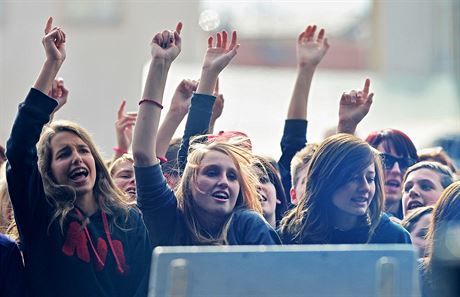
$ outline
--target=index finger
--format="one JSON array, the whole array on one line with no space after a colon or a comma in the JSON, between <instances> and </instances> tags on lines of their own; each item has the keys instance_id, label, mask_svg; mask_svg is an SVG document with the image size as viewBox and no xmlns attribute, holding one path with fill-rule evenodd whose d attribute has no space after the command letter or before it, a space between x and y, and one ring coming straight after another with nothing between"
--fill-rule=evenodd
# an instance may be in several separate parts
<instances>
[{"instance_id":1,"label":"index finger","mask_svg":"<svg viewBox=\"0 0 460 297\"><path fill-rule=\"evenodd\" d=\"M44 32L46 33L44 34L48 34L51 30L53 21L53 18L51 17L49 17L46 24Z\"/></svg>"},{"instance_id":2,"label":"index finger","mask_svg":"<svg viewBox=\"0 0 460 297\"><path fill-rule=\"evenodd\" d=\"M181 22L177 22L179 23L176 25L176 27L175 31L179 34L180 34L182 29L183 25Z\"/></svg>"},{"instance_id":3,"label":"index finger","mask_svg":"<svg viewBox=\"0 0 460 297\"><path fill-rule=\"evenodd\" d=\"M369 93L370 85L370 80L368 77L365 82L363 90L363 93L366 97Z\"/></svg>"},{"instance_id":4,"label":"index finger","mask_svg":"<svg viewBox=\"0 0 460 297\"><path fill-rule=\"evenodd\" d=\"M122 118L124 115L124 109L126 104L126 100L123 100L119 108L118 113L118 119Z\"/></svg>"}]
</instances>

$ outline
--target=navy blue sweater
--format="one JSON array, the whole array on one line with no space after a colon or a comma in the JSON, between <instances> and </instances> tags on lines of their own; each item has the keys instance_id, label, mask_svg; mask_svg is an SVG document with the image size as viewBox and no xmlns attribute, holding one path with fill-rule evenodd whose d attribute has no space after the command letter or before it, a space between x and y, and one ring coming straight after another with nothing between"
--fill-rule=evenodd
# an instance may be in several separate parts
<instances>
[{"instance_id":1,"label":"navy blue sweater","mask_svg":"<svg viewBox=\"0 0 460 297\"><path fill-rule=\"evenodd\" d=\"M383 213L379 224L369 241L370 244L381 244L388 243L411 244L410 233L400 225L391 221L387 215ZM362 244L367 242L368 238L368 228L364 227L362 228L355 228L347 231L343 231L336 229L333 230L328 244ZM313 241L308 238L294 239L292 234L286 233L279 234L284 244L319 244Z\"/></svg>"},{"instance_id":2,"label":"navy blue sweater","mask_svg":"<svg viewBox=\"0 0 460 297\"><path fill-rule=\"evenodd\" d=\"M164 178L159 164L152 166L135 168L137 191L137 203L142 212L150 237L153 247L159 246L192 245L197 244L192 241L191 236L187 228L183 212L178 207L177 201L173 192L169 187ZM261 215L251 210L242 209L235 211L229 228L227 237L229 245L255 245L259 244L268 245L282 243L276 233Z\"/></svg>"},{"instance_id":3,"label":"navy blue sweater","mask_svg":"<svg viewBox=\"0 0 460 297\"><path fill-rule=\"evenodd\" d=\"M57 105L57 101L32 88L25 101L21 104L7 144L7 177L8 187L23 248L27 287L33 296L112 296L146 296L151 252L147 231L138 210L131 209L127 221L121 219L118 223L121 228L114 226L110 230L111 237L114 249L109 247L110 243L104 231L101 212L99 211L90 217L87 226L89 237L82 229L81 223L72 210L66 219L62 230L57 220L51 222L54 209L47 201L44 191L42 179L38 169L36 145L43 127L50 119L50 115ZM112 250L117 251L121 264L125 269L125 273L119 274ZM105 265L96 266L95 255L91 246L91 241Z\"/></svg>"},{"instance_id":4,"label":"navy blue sweater","mask_svg":"<svg viewBox=\"0 0 460 297\"><path fill-rule=\"evenodd\" d=\"M15 242L6 236L0 233L0 295L6 297L20 297L25 296L25 292L26 288L24 280L24 266L23 266L21 254L18 247Z\"/></svg>"}]
</instances>

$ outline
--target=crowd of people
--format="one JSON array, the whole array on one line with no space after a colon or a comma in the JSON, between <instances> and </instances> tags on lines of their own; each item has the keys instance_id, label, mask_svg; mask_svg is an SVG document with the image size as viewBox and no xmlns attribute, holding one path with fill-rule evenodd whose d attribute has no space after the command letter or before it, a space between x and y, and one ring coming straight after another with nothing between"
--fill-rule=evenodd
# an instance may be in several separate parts
<instances>
[{"instance_id":1,"label":"crowd of people","mask_svg":"<svg viewBox=\"0 0 460 297\"><path fill-rule=\"evenodd\" d=\"M53 18L48 18L42 42L47 56L35 83L20 106L5 148L1 152L0 191L0 290L2 296L147 296L152 249L159 246L219 245L358 244L413 244L419 254L420 281L423 297L437 296L447 278L438 272L439 242L447 225L460 221L460 183L454 162L440 149L418 151L409 136L396 129L384 129L371 133L364 141L353 134L372 107L371 79L365 79L363 89L341 94L339 102L339 120L336 133L319 143L307 143L307 116L310 86L316 69L330 47L325 31L312 24L300 33L296 42L297 56L297 75L284 124L281 146L282 153L278 160L253 153L251 138L241 131L214 132L214 126L224 107L224 97L219 92L219 76L238 53L239 46L237 32L221 32L209 37L199 80L184 79L177 87L166 115L160 125L165 85L170 67L181 51L181 22L173 29L156 33L151 42L151 62L137 112L125 112L126 101L121 102L115 127L117 142L112 160L104 160L89 132L74 122L53 119L55 113L65 105L69 92L57 75L66 57L66 35L62 28L53 26ZM176 129L186 117L185 130L181 139L173 139Z\"/></svg>"}]
</instances>

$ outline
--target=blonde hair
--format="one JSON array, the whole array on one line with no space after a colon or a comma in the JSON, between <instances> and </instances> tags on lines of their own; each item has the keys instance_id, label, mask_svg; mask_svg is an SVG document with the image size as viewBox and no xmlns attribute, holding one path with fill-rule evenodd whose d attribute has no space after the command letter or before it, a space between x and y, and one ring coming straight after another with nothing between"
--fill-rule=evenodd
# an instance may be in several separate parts
<instances>
[{"instance_id":1,"label":"blonde hair","mask_svg":"<svg viewBox=\"0 0 460 297\"><path fill-rule=\"evenodd\" d=\"M88 146L95 161L96 171L96 181L93 190L94 195L99 208L109 216L111 225L117 225L117 219L122 218L126 221L128 217L129 208L133 207L133 203L127 202L121 190L116 187L113 182L103 160L90 135L85 129L73 122L60 120L61 121L55 121L44 127L38 145L38 165L43 181L44 189L46 197L49 202L54 208L54 212L50 222L50 226L54 220L58 220L62 231L64 222L66 218L75 207L76 195L75 189L69 186L57 184L51 170L52 158L53 154L51 144L53 137L61 132L67 132L75 134Z\"/></svg>"},{"instance_id":2,"label":"blonde hair","mask_svg":"<svg viewBox=\"0 0 460 297\"><path fill-rule=\"evenodd\" d=\"M176 192L179 208L183 211L187 227L195 244L212 245L228 244L227 237L228 230L234 213L238 210L243 209L253 210L262 215L262 209L257 194L257 177L250 166L252 157L248 151L231 144L217 141L218 142L193 144L191 147L193 151L188 155L187 164L184 170L182 178L177 188ZM192 190L196 185L197 177L200 169L200 165L205 155L211 151L220 152L230 157L234 163L238 172L240 188L235 207L232 213L228 218L222 227L217 238L210 237L198 219L193 197Z\"/></svg>"},{"instance_id":3,"label":"blonde hair","mask_svg":"<svg viewBox=\"0 0 460 297\"><path fill-rule=\"evenodd\" d=\"M431 206L420 207L415 209L405 216L401 223L401 226L405 228L407 231L411 232L414 230L415 226L422 217L427 214L431 214L433 212L434 206L430 205Z\"/></svg>"},{"instance_id":4,"label":"blonde hair","mask_svg":"<svg viewBox=\"0 0 460 297\"><path fill-rule=\"evenodd\" d=\"M13 220L13 211L11 202L10 197L8 191L6 176L6 163L0 164L0 233L6 233L9 226Z\"/></svg>"},{"instance_id":5,"label":"blonde hair","mask_svg":"<svg viewBox=\"0 0 460 297\"><path fill-rule=\"evenodd\" d=\"M132 155L133 154L126 153L121 156L113 161L108 168L110 176L114 177L113 176L118 166L119 166L123 163L131 163L134 167L134 159Z\"/></svg>"},{"instance_id":6,"label":"blonde hair","mask_svg":"<svg viewBox=\"0 0 460 297\"><path fill-rule=\"evenodd\" d=\"M448 187L454 180L454 176L452 172L449 167L440 163L436 161L420 161L407 169L406 173L404 175L402 184L405 185L406 181L409 174L421 169L428 169L434 172L438 175L440 179L441 185L444 189Z\"/></svg>"},{"instance_id":7,"label":"blonde hair","mask_svg":"<svg viewBox=\"0 0 460 297\"><path fill-rule=\"evenodd\" d=\"M296 153L291 161L290 171L291 175L291 187L294 189L300 177L298 173L308 166L308 164L318 147L318 144L314 143L309 143L302 149Z\"/></svg>"},{"instance_id":8,"label":"blonde hair","mask_svg":"<svg viewBox=\"0 0 460 297\"><path fill-rule=\"evenodd\" d=\"M281 232L290 234L294 240L299 241L308 240L308 243L329 243L333 228L331 215L332 197L335 191L348 182L357 174L372 164L375 164L376 173L375 180L375 194L370 204L366 215L362 216L358 222L360 226L364 225L369 227L368 242L380 221L384 196L383 170L380 159L379 153L364 141L354 136L346 134L337 134L326 139L319 145L308 166L306 189L297 206L290 211L282 220L280 228Z\"/></svg>"}]
</instances>

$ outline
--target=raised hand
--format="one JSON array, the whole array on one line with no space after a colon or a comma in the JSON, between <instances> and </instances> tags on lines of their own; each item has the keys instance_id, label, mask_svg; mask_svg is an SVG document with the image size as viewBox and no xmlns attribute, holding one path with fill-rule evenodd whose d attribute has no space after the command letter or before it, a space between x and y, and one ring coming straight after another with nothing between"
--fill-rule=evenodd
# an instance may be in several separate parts
<instances>
[{"instance_id":1,"label":"raised hand","mask_svg":"<svg viewBox=\"0 0 460 297\"><path fill-rule=\"evenodd\" d=\"M229 44L228 42L228 35L226 31L222 31L222 33L217 33L216 37L216 41L214 45L214 39L211 35L208 39L208 48L204 60L203 65L203 69L217 73L220 73L230 62L234 58L237 53L237 49L239 48L239 44L237 44L237 32L233 30L232 38Z\"/></svg>"},{"instance_id":2,"label":"raised hand","mask_svg":"<svg viewBox=\"0 0 460 297\"><path fill-rule=\"evenodd\" d=\"M117 120L115 123L116 136L117 140L117 145L116 154L123 155L121 154L128 151L130 146L132 142L133 136L133 127L136 121L137 117L137 112L131 112L125 113L126 100L123 100L119 108L117 116Z\"/></svg>"},{"instance_id":3,"label":"raised hand","mask_svg":"<svg viewBox=\"0 0 460 297\"><path fill-rule=\"evenodd\" d=\"M297 61L299 67L316 67L320 62L327 52L329 48L328 40L325 37L325 30L321 28L316 38L315 37L315 33L317 28L315 24L312 26L308 26L304 31L300 33L298 37L296 50L297 54Z\"/></svg>"},{"instance_id":4,"label":"raised hand","mask_svg":"<svg viewBox=\"0 0 460 297\"><path fill-rule=\"evenodd\" d=\"M64 32L58 27L53 27L52 22L53 24L53 19L51 16L47 21L45 28L45 35L42 39L42 43L45 49L47 59L51 61L55 61L62 62L64 61L66 56L65 47L66 36Z\"/></svg>"},{"instance_id":5,"label":"raised hand","mask_svg":"<svg viewBox=\"0 0 460 297\"><path fill-rule=\"evenodd\" d=\"M177 87L171 101L170 110L171 112L176 113L184 117L188 112L191 103L191 99L193 92L197 90L198 85L198 81L186 79L183 79Z\"/></svg>"},{"instance_id":6,"label":"raised hand","mask_svg":"<svg viewBox=\"0 0 460 297\"><path fill-rule=\"evenodd\" d=\"M64 81L62 78L58 78L53 81L51 90L48 92L48 96L51 97L57 101L58 103L57 107L54 109L53 114L57 112L58 110L62 108L62 106L66 104L69 92L65 87L64 85Z\"/></svg>"},{"instance_id":7,"label":"raised hand","mask_svg":"<svg viewBox=\"0 0 460 297\"><path fill-rule=\"evenodd\" d=\"M353 90L349 93L343 93L340 100L339 111L339 125L338 132L350 133L354 133L356 127L361 121L368 113L372 104L374 93L369 93L370 87L370 79L366 79L363 90L359 91Z\"/></svg>"},{"instance_id":8,"label":"raised hand","mask_svg":"<svg viewBox=\"0 0 460 297\"><path fill-rule=\"evenodd\" d=\"M154 60L158 60L159 59L164 60L170 63L178 56L181 50L181 39L180 35L182 28L182 24L180 21L176 26L175 31L171 31L165 30L161 33L157 33L154 37L151 44L151 53Z\"/></svg>"}]
</instances>

